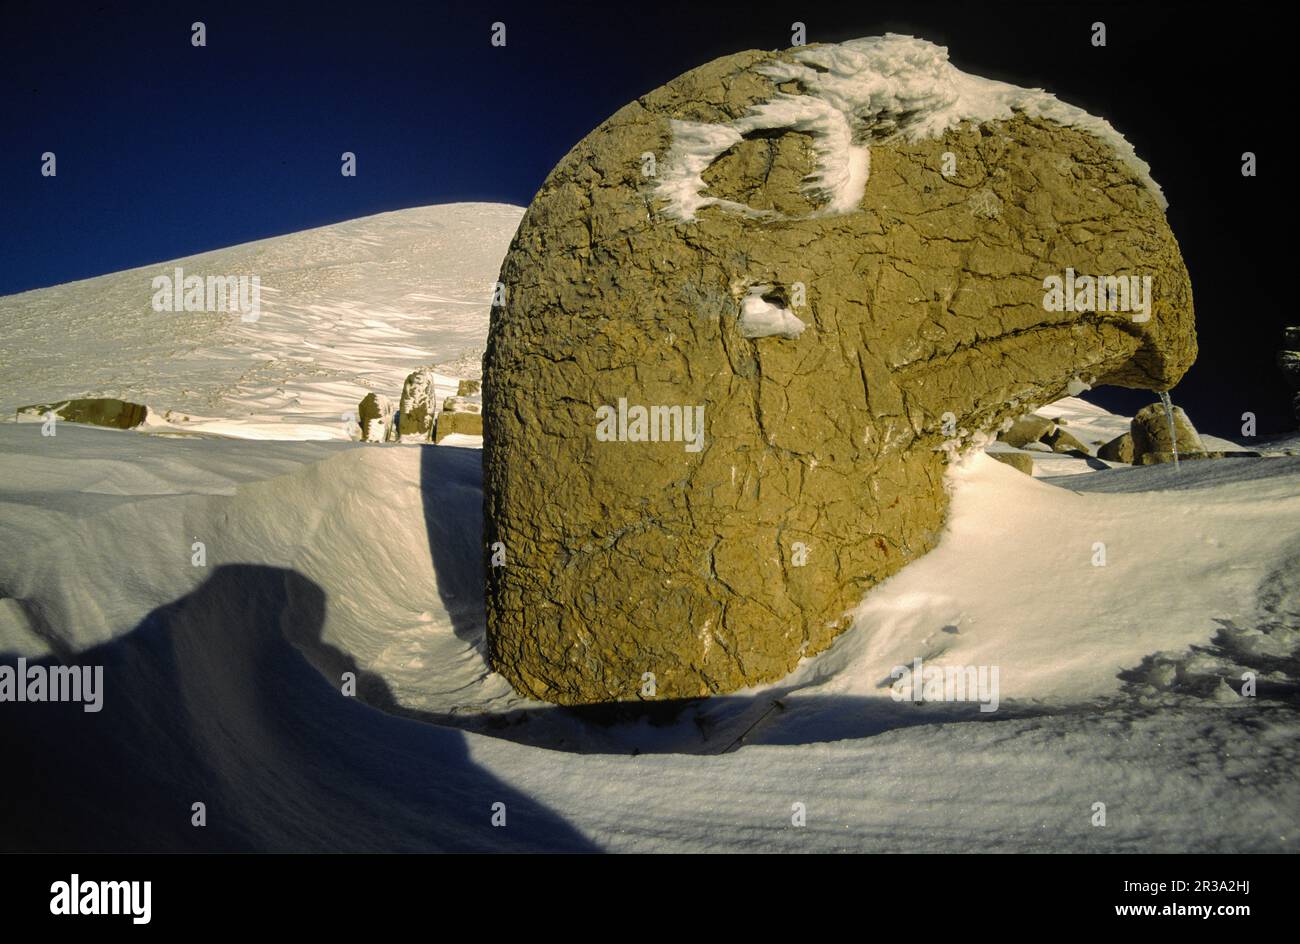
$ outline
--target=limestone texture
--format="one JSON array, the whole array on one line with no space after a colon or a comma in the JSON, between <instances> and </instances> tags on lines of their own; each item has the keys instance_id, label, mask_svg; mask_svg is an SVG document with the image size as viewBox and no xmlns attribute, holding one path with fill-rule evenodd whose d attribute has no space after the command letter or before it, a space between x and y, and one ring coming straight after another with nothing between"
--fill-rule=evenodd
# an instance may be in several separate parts
<instances>
[{"instance_id":1,"label":"limestone texture","mask_svg":"<svg viewBox=\"0 0 1300 944\"><path fill-rule=\"evenodd\" d=\"M781 52L744 52L708 63L625 106L578 143L547 177L524 217L502 267L505 302L493 308L483 382L488 651L491 663L520 693L568 704L708 696L779 678L833 642L868 589L935 546L945 520L944 470L950 454L991 440L1005 422L1091 384L1167 390L1183 376L1196 354L1191 286L1158 194L1136 166L1098 133L1023 111L933 130L907 109L837 110L822 46ZM1151 277L1150 317L1140 321L1127 311L1055 310L1045 302L1045 278L1065 271ZM923 103L944 89L914 76L882 75L878 86ZM869 148L869 170L838 151L836 141ZM734 141L700 168L698 142ZM866 184L854 202L840 172Z\"/></svg>"},{"instance_id":2,"label":"limestone texture","mask_svg":"<svg viewBox=\"0 0 1300 944\"><path fill-rule=\"evenodd\" d=\"M1098 457L1109 462L1134 464L1134 451L1133 438L1131 432L1126 432L1106 443L1097 450Z\"/></svg>"},{"instance_id":3,"label":"limestone texture","mask_svg":"<svg viewBox=\"0 0 1300 944\"><path fill-rule=\"evenodd\" d=\"M1031 476L1033 472L1033 460L1031 456L1021 452L1011 452L989 451L987 454L994 459Z\"/></svg>"},{"instance_id":4,"label":"limestone texture","mask_svg":"<svg viewBox=\"0 0 1300 944\"><path fill-rule=\"evenodd\" d=\"M1277 364L1292 392L1292 411L1296 420L1300 423L1300 326L1288 326L1283 331L1284 347L1277 353Z\"/></svg>"},{"instance_id":5,"label":"limestone texture","mask_svg":"<svg viewBox=\"0 0 1300 944\"><path fill-rule=\"evenodd\" d=\"M147 409L144 405L113 398L75 398L50 404L37 404L19 407L15 412L20 416L37 416L42 417L51 412L63 421L120 429L128 429L136 427L143 423L147 415Z\"/></svg>"},{"instance_id":6,"label":"limestone texture","mask_svg":"<svg viewBox=\"0 0 1300 944\"><path fill-rule=\"evenodd\" d=\"M1143 457L1150 453L1169 453L1171 457L1175 444L1179 456L1189 456L1207 452L1198 433L1183 408L1173 406L1174 426L1176 444L1171 443L1169 421L1163 405L1157 402L1142 408L1133 418L1130 425L1135 464L1147 464L1142 462Z\"/></svg>"},{"instance_id":7,"label":"limestone texture","mask_svg":"<svg viewBox=\"0 0 1300 944\"><path fill-rule=\"evenodd\" d=\"M391 402L388 397L372 392L362 398L358 406L358 421L361 431L361 442L383 442L390 439L393 412Z\"/></svg>"},{"instance_id":8,"label":"limestone texture","mask_svg":"<svg viewBox=\"0 0 1300 944\"><path fill-rule=\"evenodd\" d=\"M448 396L443 402L443 412L460 413L482 413L482 405L479 400L466 396Z\"/></svg>"},{"instance_id":9,"label":"limestone texture","mask_svg":"<svg viewBox=\"0 0 1300 944\"><path fill-rule=\"evenodd\" d=\"M1238 458L1260 458L1263 454L1256 451L1242 450L1230 451L1202 451L1185 454L1180 452L1177 457L1179 461L1187 461L1209 459ZM1170 451L1155 451L1146 453L1140 456L1135 464L1142 465L1152 465L1170 463L1174 462L1174 453Z\"/></svg>"},{"instance_id":10,"label":"limestone texture","mask_svg":"<svg viewBox=\"0 0 1300 944\"><path fill-rule=\"evenodd\" d=\"M1091 454L1088 446L1066 430L1058 427L1046 436L1043 440L1054 452L1063 453L1081 452L1085 454Z\"/></svg>"},{"instance_id":11,"label":"limestone texture","mask_svg":"<svg viewBox=\"0 0 1300 944\"><path fill-rule=\"evenodd\" d=\"M1055 432L1058 424L1053 419L1036 414L1031 414L1026 416L1016 418L1008 429L999 434L998 439L1016 448L1022 448L1032 442L1045 441L1046 437Z\"/></svg>"},{"instance_id":12,"label":"limestone texture","mask_svg":"<svg viewBox=\"0 0 1300 944\"><path fill-rule=\"evenodd\" d=\"M483 418L480 413L465 411L444 411L438 416L435 428L434 443L440 442L449 435L454 433L479 436L483 436Z\"/></svg>"},{"instance_id":13,"label":"limestone texture","mask_svg":"<svg viewBox=\"0 0 1300 944\"><path fill-rule=\"evenodd\" d=\"M436 375L433 368L420 368L409 375L404 383L399 405L398 424L398 438L431 439L438 406L435 384Z\"/></svg>"}]
</instances>

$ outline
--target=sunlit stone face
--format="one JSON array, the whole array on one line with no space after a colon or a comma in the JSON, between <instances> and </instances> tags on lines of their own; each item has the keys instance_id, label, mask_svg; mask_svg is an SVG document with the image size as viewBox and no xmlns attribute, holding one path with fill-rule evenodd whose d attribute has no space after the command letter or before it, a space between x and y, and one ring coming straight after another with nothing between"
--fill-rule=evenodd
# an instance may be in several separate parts
<instances>
[{"instance_id":1,"label":"sunlit stone face","mask_svg":"<svg viewBox=\"0 0 1300 944\"><path fill-rule=\"evenodd\" d=\"M950 453L990 435L1011 418L1091 383L1168 387L1195 357L1190 286L1155 187L1108 125L1043 95L958 74L930 44L899 38L875 44L734 55L701 67L622 109L577 146L550 175L525 217L501 272L507 300L494 310L485 373L487 539L503 551L505 563L489 567L488 624L491 661L521 692L566 703L696 697L777 678L831 642L867 589L935 545L944 519L943 467ZM1147 319L1123 309L1052 310L1044 281L1067 272L1151 278Z\"/></svg>"}]
</instances>

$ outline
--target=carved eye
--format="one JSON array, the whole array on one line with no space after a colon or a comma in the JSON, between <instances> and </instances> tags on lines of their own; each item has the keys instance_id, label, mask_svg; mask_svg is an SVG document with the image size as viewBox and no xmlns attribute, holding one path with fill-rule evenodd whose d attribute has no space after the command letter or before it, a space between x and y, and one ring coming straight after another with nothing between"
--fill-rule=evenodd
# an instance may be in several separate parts
<instances>
[{"instance_id":1,"label":"carved eye","mask_svg":"<svg viewBox=\"0 0 1300 944\"><path fill-rule=\"evenodd\" d=\"M717 157L701 174L705 185L703 196L738 204L761 213L772 212L788 217L805 217L822 209L827 201L808 192L807 180L818 167L811 135L790 129L764 129L749 133Z\"/></svg>"},{"instance_id":2,"label":"carved eye","mask_svg":"<svg viewBox=\"0 0 1300 944\"><path fill-rule=\"evenodd\" d=\"M748 114L732 122L714 124L671 119L672 139L667 168L656 188L667 215L684 221L694 219L697 211L708 206L761 219L801 219L816 215L853 212L859 208L869 174L870 156L868 145L857 141L849 117L831 104L811 96L782 94L770 101L753 106Z\"/></svg>"}]
</instances>

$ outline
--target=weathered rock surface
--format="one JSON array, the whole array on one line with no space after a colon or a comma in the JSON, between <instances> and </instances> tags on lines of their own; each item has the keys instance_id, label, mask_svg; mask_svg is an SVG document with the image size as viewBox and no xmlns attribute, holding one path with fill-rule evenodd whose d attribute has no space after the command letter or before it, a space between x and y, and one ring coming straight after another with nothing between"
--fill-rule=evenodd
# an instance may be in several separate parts
<instances>
[{"instance_id":1,"label":"weathered rock surface","mask_svg":"<svg viewBox=\"0 0 1300 944\"><path fill-rule=\"evenodd\" d=\"M1133 438L1131 432L1126 432L1106 443L1097 450L1098 457L1109 462L1114 462L1134 464L1134 451Z\"/></svg>"},{"instance_id":2,"label":"weathered rock surface","mask_svg":"<svg viewBox=\"0 0 1300 944\"><path fill-rule=\"evenodd\" d=\"M75 398L50 404L37 404L19 407L16 412L19 416L42 417L51 412L60 419L69 422L121 429L128 429L136 427L143 423L147 415L147 408L143 405L114 398Z\"/></svg>"},{"instance_id":3,"label":"weathered rock surface","mask_svg":"<svg viewBox=\"0 0 1300 944\"><path fill-rule=\"evenodd\" d=\"M1142 408L1133 418L1130 425L1135 464L1142 464L1142 458L1149 453L1171 453L1176 445L1171 442L1168 416L1162 404L1157 402ZM1173 406L1173 413L1177 452L1180 457L1206 452L1199 434L1181 407Z\"/></svg>"},{"instance_id":4,"label":"weathered rock surface","mask_svg":"<svg viewBox=\"0 0 1300 944\"><path fill-rule=\"evenodd\" d=\"M435 383L436 375L432 368L421 368L411 373L404 383L399 405L398 426L399 438L413 437L419 439L430 439L438 407Z\"/></svg>"},{"instance_id":5,"label":"weathered rock surface","mask_svg":"<svg viewBox=\"0 0 1300 944\"><path fill-rule=\"evenodd\" d=\"M1089 448L1079 439L1064 429L1058 427L1048 434L1043 441L1055 452L1060 453L1081 452L1085 454L1090 454Z\"/></svg>"},{"instance_id":6,"label":"weathered rock surface","mask_svg":"<svg viewBox=\"0 0 1300 944\"><path fill-rule=\"evenodd\" d=\"M391 438L392 404L388 397L372 392L362 398L358 406L358 421L361 431L361 442L384 442Z\"/></svg>"},{"instance_id":7,"label":"weathered rock surface","mask_svg":"<svg viewBox=\"0 0 1300 944\"><path fill-rule=\"evenodd\" d=\"M448 436L454 433L477 436L483 436L483 417L479 412L457 411L443 411L438 417L435 428L434 441L439 443Z\"/></svg>"},{"instance_id":8,"label":"weathered rock surface","mask_svg":"<svg viewBox=\"0 0 1300 944\"><path fill-rule=\"evenodd\" d=\"M1043 93L1009 90L1000 114L962 123L943 112L969 85L927 44L909 40L885 51L865 44L740 53L699 67L623 108L575 146L547 178L521 223L502 270L506 302L493 310L484 374L486 541L504 547L505 565L488 567L487 622L490 663L522 693L561 704L701 696L778 678L834 640L865 591L935 545L945 517L944 465L954 417L963 443L1087 383L1168 390L1195 359L1191 288L1157 191L1104 123L1035 103ZM1151 277L1150 312L1048 310L1043 279L1066 272Z\"/></svg>"},{"instance_id":9,"label":"weathered rock surface","mask_svg":"<svg viewBox=\"0 0 1300 944\"><path fill-rule=\"evenodd\" d=\"M1053 419L1036 414L1032 414L1016 418L1010 427L998 435L998 439L1016 448L1022 448L1032 442L1045 441L1046 437L1056 431L1057 423Z\"/></svg>"},{"instance_id":10,"label":"weathered rock surface","mask_svg":"<svg viewBox=\"0 0 1300 944\"><path fill-rule=\"evenodd\" d=\"M1284 348L1278 352L1277 363L1292 391L1292 408L1295 419L1300 422L1300 326L1289 326L1284 329Z\"/></svg>"},{"instance_id":11,"label":"weathered rock surface","mask_svg":"<svg viewBox=\"0 0 1300 944\"><path fill-rule=\"evenodd\" d=\"M1188 460L1235 458L1258 458L1263 455L1256 451L1239 450L1225 451L1202 451L1184 454L1180 451L1177 457L1179 461ZM1174 462L1174 453L1170 451L1147 452L1140 456L1135 464L1142 465L1151 465L1169 463Z\"/></svg>"},{"instance_id":12,"label":"weathered rock surface","mask_svg":"<svg viewBox=\"0 0 1300 944\"><path fill-rule=\"evenodd\" d=\"M446 398L443 403L443 412L462 413L482 413L482 405L480 401L461 396L452 396Z\"/></svg>"},{"instance_id":13,"label":"weathered rock surface","mask_svg":"<svg viewBox=\"0 0 1300 944\"><path fill-rule=\"evenodd\" d=\"M1033 460L1031 456L1021 452L988 451L987 455L1024 473L1033 476Z\"/></svg>"}]
</instances>

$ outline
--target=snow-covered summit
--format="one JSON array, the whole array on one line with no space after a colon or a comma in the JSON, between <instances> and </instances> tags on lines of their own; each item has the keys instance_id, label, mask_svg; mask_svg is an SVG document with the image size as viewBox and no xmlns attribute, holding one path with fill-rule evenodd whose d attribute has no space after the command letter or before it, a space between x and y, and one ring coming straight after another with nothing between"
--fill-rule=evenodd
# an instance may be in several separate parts
<instances>
[{"instance_id":1,"label":"snow-covered summit","mask_svg":"<svg viewBox=\"0 0 1300 944\"><path fill-rule=\"evenodd\" d=\"M176 260L0 298L0 364L0 410L12 417L16 406L83 396L110 396L145 404L172 429L265 439L348 439L344 418L370 390L396 395L409 371L421 365L445 365L445 374L476 377L486 337L490 301L501 258L524 211L511 205L466 203L405 209L216 250ZM255 321L224 311L156 311L153 279L177 271L204 277L255 276L261 280L261 312Z\"/></svg>"}]
</instances>

